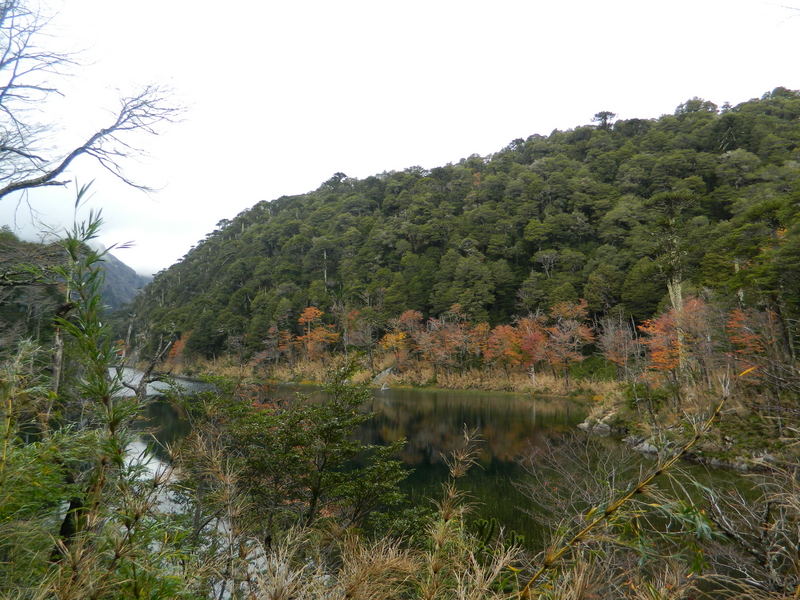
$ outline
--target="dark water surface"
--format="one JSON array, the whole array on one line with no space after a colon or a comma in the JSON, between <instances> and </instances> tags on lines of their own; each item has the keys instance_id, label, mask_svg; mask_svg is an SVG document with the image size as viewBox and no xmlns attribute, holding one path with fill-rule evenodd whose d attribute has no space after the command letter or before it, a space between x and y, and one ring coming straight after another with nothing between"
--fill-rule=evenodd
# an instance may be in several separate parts
<instances>
[{"instance_id":1,"label":"dark water surface","mask_svg":"<svg viewBox=\"0 0 800 600\"><path fill-rule=\"evenodd\" d=\"M387 443L405 437L408 442L401 458L414 469L406 483L406 488L415 502L426 502L441 495L441 483L447 479L448 471L443 458L462 445L464 428L478 431L482 440L478 462L459 483L459 488L468 492L472 498L476 518L496 518L505 527L523 534L530 540L538 534L537 524L525 511L526 501L513 484L525 475L517 459L533 447L544 445L549 438L571 432L585 416L585 411L573 402L560 399L534 399L530 396L498 393L413 390L388 390L376 393L372 408L375 416L364 432L364 440L373 443Z\"/></svg>"},{"instance_id":2,"label":"dark water surface","mask_svg":"<svg viewBox=\"0 0 800 600\"><path fill-rule=\"evenodd\" d=\"M400 457L411 471L403 486L413 504L432 506L433 501L441 497L442 483L449 477L444 458L462 445L464 428L477 430L482 438L478 462L458 484L460 491L468 492L472 519L496 518L505 529L522 534L532 547L541 547L549 528L536 513L534 505L515 486L528 478L518 459L555 438L576 432L576 426L585 416L585 404L561 398L533 397L529 395L491 392L411 389L374 390L370 405L363 407L375 415L356 433L362 441L374 444L388 444L404 438L408 440ZM176 408L167 402L156 399L148 405L147 424L152 433L141 437L142 445L149 443L153 434L160 444L173 442L188 434L189 425ZM681 467L693 479L705 485L742 488L741 474L684 463ZM635 468L649 469L654 463L653 458L636 454L614 439L603 439L599 446L622 451L621 462L631 460ZM273 395L276 399L292 397L299 392L313 400L323 397L321 390L312 386L286 386L275 386ZM186 380L178 382L189 391L207 389L209 385ZM150 391L156 396L160 390L154 389ZM536 487L530 492L536 497Z\"/></svg>"},{"instance_id":3,"label":"dark water surface","mask_svg":"<svg viewBox=\"0 0 800 600\"><path fill-rule=\"evenodd\" d=\"M375 414L357 434L362 441L375 444L388 444L404 438L408 440L400 458L412 471L403 486L414 503L430 503L441 496L441 483L446 480L448 471L443 458L462 445L464 428L477 430L482 438L478 463L459 483L459 489L468 492L474 505L473 518L496 517L501 525L524 535L530 540L538 536L539 530L535 519L524 513L526 501L514 485L524 474L516 459L533 447L544 445L548 439L574 430L586 413L579 404L564 399L534 398L528 395L490 392L406 389L374 390L371 406L364 407ZM148 407L148 421L156 428L155 435L159 442L172 442L188 433L188 424L168 402L155 401ZM318 389L306 386L280 386L275 388L275 396L287 396L300 392L314 398L322 395Z\"/></svg>"}]
</instances>

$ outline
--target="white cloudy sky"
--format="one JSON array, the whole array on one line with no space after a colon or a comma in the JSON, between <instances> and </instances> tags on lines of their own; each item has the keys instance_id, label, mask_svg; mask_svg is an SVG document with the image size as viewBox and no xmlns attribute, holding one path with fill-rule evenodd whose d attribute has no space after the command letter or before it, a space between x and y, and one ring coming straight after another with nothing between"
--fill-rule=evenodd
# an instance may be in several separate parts
<instances>
[{"instance_id":1,"label":"white cloudy sky","mask_svg":"<svg viewBox=\"0 0 800 600\"><path fill-rule=\"evenodd\" d=\"M181 122L165 127L158 137L140 141L150 155L129 164L129 173L158 191L148 194L132 190L100 174L87 160L76 163L71 174L81 182L96 179L90 206L103 208L106 224L103 243L134 241L135 246L115 254L144 274L168 267L224 218L230 218L260 200L309 191L338 171L355 178L416 165L431 168L474 154L489 155L515 138L586 124L598 110L614 110L621 118L658 117L692 96L736 104L777 87L800 88L800 0L582 1L495 0L486 3L467 0L271 1L140 0L134 3L111 0L48 0L59 13L52 23L53 45L83 49L83 66L59 86L66 94L48 109L57 131L53 142L65 146L88 135L105 122L119 92L130 93L149 83L166 84L186 110ZM31 193L24 204L8 198L0 202L0 220L30 237L44 222L56 227L71 219L70 190ZM31 206L39 223L31 225Z\"/></svg>"}]
</instances>

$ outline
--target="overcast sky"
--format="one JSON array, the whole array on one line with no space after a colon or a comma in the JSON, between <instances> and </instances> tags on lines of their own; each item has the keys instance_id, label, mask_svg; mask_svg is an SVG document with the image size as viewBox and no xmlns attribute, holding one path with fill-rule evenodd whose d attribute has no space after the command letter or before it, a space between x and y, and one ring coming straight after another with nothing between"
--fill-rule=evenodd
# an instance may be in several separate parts
<instances>
[{"instance_id":1,"label":"overcast sky","mask_svg":"<svg viewBox=\"0 0 800 600\"><path fill-rule=\"evenodd\" d=\"M134 247L114 253L143 274L168 267L224 218L230 218L261 200L310 191L337 171L358 178L411 166L436 167L473 154L488 155L515 139L588 124L596 111L611 110L621 118L661 116L691 97L736 104L781 86L800 90L800 0L582 1L443 1L264 1L140 0L136 3L101 0L49 0L58 13L52 24L52 46L82 49L83 66L59 86L66 94L49 109L57 126L53 144L75 145L105 123L117 97L153 82L171 87L174 102L187 108L180 122L163 127L160 136L137 141L148 149L148 157L127 163L129 175L158 190L148 194L130 189L102 174L86 158L75 164L70 174L81 182L96 179L89 207L103 208L106 223L102 243L135 242ZM71 220L71 190L49 190L30 194L24 204L8 198L0 202L0 219L30 238L45 222L56 228ZM39 222L31 226L31 206Z\"/></svg>"}]
</instances>

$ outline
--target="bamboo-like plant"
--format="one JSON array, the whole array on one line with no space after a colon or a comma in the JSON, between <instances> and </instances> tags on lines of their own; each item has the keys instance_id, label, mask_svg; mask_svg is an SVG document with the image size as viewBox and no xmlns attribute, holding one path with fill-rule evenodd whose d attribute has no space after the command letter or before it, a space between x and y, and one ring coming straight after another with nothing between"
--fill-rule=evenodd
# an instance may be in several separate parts
<instances>
[{"instance_id":1,"label":"bamboo-like plant","mask_svg":"<svg viewBox=\"0 0 800 600\"><path fill-rule=\"evenodd\" d=\"M171 469L150 467L148 453L131 455L132 423L142 409L136 399L123 396L122 372L116 368L116 349L104 318L100 289L103 276L100 268L105 252L90 247L102 227L101 213L92 211L86 220L76 222L59 243L64 251L64 262L49 269L53 283L62 290L62 303L52 321L56 332L50 352L23 341L5 363L0 381L0 552L0 590L16 590L17 598L99 599L125 597L180 597L188 591L184 580L173 578L181 533L160 508ZM76 210L91 188L84 186L77 191Z\"/></svg>"}]
</instances>

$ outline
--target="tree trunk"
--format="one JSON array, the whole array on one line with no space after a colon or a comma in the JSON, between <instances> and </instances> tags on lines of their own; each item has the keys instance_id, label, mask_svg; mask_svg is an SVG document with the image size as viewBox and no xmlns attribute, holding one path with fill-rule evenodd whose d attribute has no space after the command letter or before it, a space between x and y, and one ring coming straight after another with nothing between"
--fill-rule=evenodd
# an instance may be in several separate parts
<instances>
[{"instance_id":1,"label":"tree trunk","mask_svg":"<svg viewBox=\"0 0 800 600\"><path fill-rule=\"evenodd\" d=\"M678 358L678 370L681 375L685 372L686 364L685 341L685 335L682 324L683 318L683 307L682 284L681 279L679 275L674 275L667 280L667 287L670 301L675 312L676 322L676 331Z\"/></svg>"}]
</instances>

